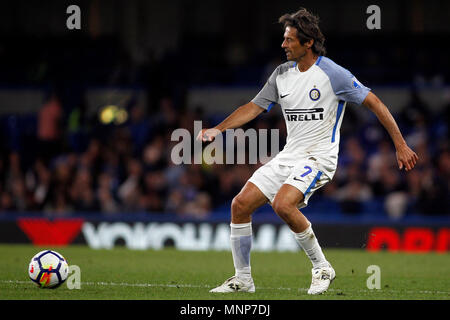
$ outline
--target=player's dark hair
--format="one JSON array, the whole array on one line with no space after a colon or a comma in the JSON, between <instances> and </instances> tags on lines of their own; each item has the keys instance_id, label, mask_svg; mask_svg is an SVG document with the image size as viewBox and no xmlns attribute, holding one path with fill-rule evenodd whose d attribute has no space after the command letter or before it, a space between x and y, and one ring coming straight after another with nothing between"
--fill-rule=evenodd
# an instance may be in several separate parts
<instances>
[{"instance_id":1,"label":"player's dark hair","mask_svg":"<svg viewBox=\"0 0 450 320\"><path fill-rule=\"evenodd\" d=\"M313 52L319 55L326 55L326 50L324 44L325 38L321 31L319 27L319 17L311 13L304 8L300 8L297 12L290 14L285 14L279 18L279 22L286 28L287 26L297 28L297 37L302 45L309 40L314 39L314 43L312 47Z\"/></svg>"}]
</instances>

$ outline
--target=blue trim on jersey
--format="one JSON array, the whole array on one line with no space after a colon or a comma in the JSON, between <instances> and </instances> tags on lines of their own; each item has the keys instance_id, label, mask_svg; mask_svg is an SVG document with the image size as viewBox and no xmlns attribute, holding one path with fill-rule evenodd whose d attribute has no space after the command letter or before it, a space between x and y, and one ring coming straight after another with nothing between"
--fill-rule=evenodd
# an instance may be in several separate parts
<instances>
[{"instance_id":1,"label":"blue trim on jersey","mask_svg":"<svg viewBox=\"0 0 450 320\"><path fill-rule=\"evenodd\" d=\"M340 119L340 117L342 113L344 105L344 101L340 100L338 105L336 117L336 121L334 126L333 129L331 142L334 143L335 141L335 136L337 128L338 123Z\"/></svg>"},{"instance_id":2,"label":"blue trim on jersey","mask_svg":"<svg viewBox=\"0 0 450 320\"><path fill-rule=\"evenodd\" d=\"M304 194L304 197L306 197L306 196L311 190L315 185L320 178L322 174L321 170L320 172L319 170L317 174L307 189Z\"/></svg>"},{"instance_id":3,"label":"blue trim on jersey","mask_svg":"<svg viewBox=\"0 0 450 320\"><path fill-rule=\"evenodd\" d=\"M361 84L353 75L350 71L340 66L330 59L326 57L322 57L319 68L327 75L330 81L333 91L340 101L341 100L359 105L361 105L370 90L370 89ZM356 87L354 83L358 84ZM316 64L318 64L319 58Z\"/></svg>"},{"instance_id":4,"label":"blue trim on jersey","mask_svg":"<svg viewBox=\"0 0 450 320\"><path fill-rule=\"evenodd\" d=\"M319 65L320 62L322 58L322 56L319 56L315 64L318 65Z\"/></svg>"},{"instance_id":5,"label":"blue trim on jersey","mask_svg":"<svg viewBox=\"0 0 450 320\"><path fill-rule=\"evenodd\" d=\"M276 104L273 102L268 106L267 111L268 113L273 106L274 105Z\"/></svg>"}]
</instances>

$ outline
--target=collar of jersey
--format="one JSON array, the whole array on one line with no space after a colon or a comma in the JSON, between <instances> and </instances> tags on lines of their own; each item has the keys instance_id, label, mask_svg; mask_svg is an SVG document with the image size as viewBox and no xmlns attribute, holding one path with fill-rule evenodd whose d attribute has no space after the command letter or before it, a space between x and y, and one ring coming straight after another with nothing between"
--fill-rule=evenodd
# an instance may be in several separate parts
<instances>
[{"instance_id":1,"label":"collar of jersey","mask_svg":"<svg viewBox=\"0 0 450 320\"><path fill-rule=\"evenodd\" d=\"M308 68L307 70L302 72L303 71L300 71L297 61L295 64L295 68L296 72L303 75L304 74L308 73L316 64L317 63L315 63Z\"/></svg>"}]
</instances>

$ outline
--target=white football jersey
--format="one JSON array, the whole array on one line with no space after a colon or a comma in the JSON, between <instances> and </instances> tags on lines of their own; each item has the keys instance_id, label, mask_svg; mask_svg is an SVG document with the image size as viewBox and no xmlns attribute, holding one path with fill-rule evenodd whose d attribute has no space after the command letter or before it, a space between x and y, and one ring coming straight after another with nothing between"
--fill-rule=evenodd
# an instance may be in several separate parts
<instances>
[{"instance_id":1,"label":"white football jersey","mask_svg":"<svg viewBox=\"0 0 450 320\"><path fill-rule=\"evenodd\" d=\"M340 134L340 129L347 101L359 105L363 102L370 90L359 82L349 71L335 63L327 57L320 56L314 65L302 73L298 68L296 62L287 62L277 67L268 80L263 88L252 101L268 111L277 103L281 106L287 129L287 138L285 147L275 157L280 164L294 166L298 158L310 155L330 162L336 166L339 148Z\"/></svg>"}]
</instances>

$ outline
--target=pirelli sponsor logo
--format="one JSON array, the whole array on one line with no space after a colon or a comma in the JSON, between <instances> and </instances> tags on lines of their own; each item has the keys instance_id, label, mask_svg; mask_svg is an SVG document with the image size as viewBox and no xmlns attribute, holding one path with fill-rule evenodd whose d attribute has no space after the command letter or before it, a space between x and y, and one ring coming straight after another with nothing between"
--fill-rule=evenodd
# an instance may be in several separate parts
<instances>
[{"instance_id":1,"label":"pirelli sponsor logo","mask_svg":"<svg viewBox=\"0 0 450 320\"><path fill-rule=\"evenodd\" d=\"M323 120L323 113L324 109L322 108L312 108L310 109L285 109L285 114L288 121L308 121Z\"/></svg>"}]
</instances>

